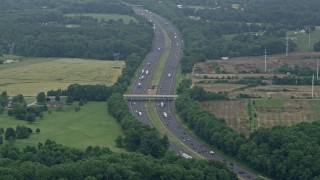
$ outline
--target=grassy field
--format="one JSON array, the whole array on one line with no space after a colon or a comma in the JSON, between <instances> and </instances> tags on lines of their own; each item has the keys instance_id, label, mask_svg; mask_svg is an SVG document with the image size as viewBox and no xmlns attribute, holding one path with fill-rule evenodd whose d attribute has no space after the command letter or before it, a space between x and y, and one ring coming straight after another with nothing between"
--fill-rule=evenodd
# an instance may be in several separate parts
<instances>
[{"instance_id":1,"label":"grassy field","mask_svg":"<svg viewBox=\"0 0 320 180\"><path fill-rule=\"evenodd\" d=\"M319 30L315 30L317 31L310 32L310 46L309 43L309 36L308 32L304 33L297 33L296 35L297 39L296 44L297 42L297 52L308 52L313 51L313 45L319 41L320 41L320 32ZM289 34L287 35L292 35L296 32L293 31L291 31L287 33Z\"/></svg>"},{"instance_id":2,"label":"grassy field","mask_svg":"<svg viewBox=\"0 0 320 180\"><path fill-rule=\"evenodd\" d=\"M50 139L66 146L84 149L90 145L95 146L107 147L117 152L123 152L124 150L115 147L115 140L121 133L121 128L114 118L107 114L106 103L104 102L90 102L83 106L79 112L75 112L73 106L65 106L63 111L51 111L53 113L45 112L43 120L37 119L34 124L27 123L29 122L17 120L5 114L0 114L0 127L6 128L9 127L15 127L18 125L24 125L33 129L34 133L27 139L21 140L16 140L15 144L21 147L28 145L36 145L40 142L44 142L46 139ZM35 133L36 127L41 130L40 134Z\"/></svg>"},{"instance_id":3,"label":"grassy field","mask_svg":"<svg viewBox=\"0 0 320 180\"><path fill-rule=\"evenodd\" d=\"M262 107L260 108L269 107L280 108L284 106L284 101L280 99L260 99L253 101L255 102L254 106L255 104L255 107L259 108Z\"/></svg>"},{"instance_id":4,"label":"grassy field","mask_svg":"<svg viewBox=\"0 0 320 180\"><path fill-rule=\"evenodd\" d=\"M201 9L205 9L207 7L201 6L188 6L186 7L191 8L197 10Z\"/></svg>"},{"instance_id":5,"label":"grassy field","mask_svg":"<svg viewBox=\"0 0 320 180\"><path fill-rule=\"evenodd\" d=\"M101 84L112 85L118 78L121 74L122 68L124 68L124 61L111 61L89 60L78 59L58 58L25 58L19 63L0 65L0 75L1 79L0 84L0 92L6 90L10 96L21 94L25 96L36 96L39 92L43 91L45 92L52 89L57 89L59 88L64 89L69 85L74 83L85 84Z\"/></svg>"},{"instance_id":6,"label":"grassy field","mask_svg":"<svg viewBox=\"0 0 320 180\"><path fill-rule=\"evenodd\" d=\"M125 24L128 24L131 20L135 22L137 22L137 19L135 17L127 15L113 14L103 14L95 13L91 13L75 14L71 13L69 14L65 14L65 15L70 17L79 16L89 16L94 18L101 22L101 20L103 20L104 19L105 21L114 20L116 21L122 19Z\"/></svg>"}]
</instances>

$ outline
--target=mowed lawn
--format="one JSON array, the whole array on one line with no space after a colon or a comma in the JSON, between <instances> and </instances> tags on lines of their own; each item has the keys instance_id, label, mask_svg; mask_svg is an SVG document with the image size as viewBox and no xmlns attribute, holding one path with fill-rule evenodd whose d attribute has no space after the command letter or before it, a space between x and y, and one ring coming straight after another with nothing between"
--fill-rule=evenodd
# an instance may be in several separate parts
<instances>
[{"instance_id":1,"label":"mowed lawn","mask_svg":"<svg viewBox=\"0 0 320 180\"><path fill-rule=\"evenodd\" d=\"M96 19L101 22L102 18L103 19L107 22L107 21L112 20L116 21L122 19L125 24L128 24L131 20L135 22L137 22L137 19L135 17L127 15L115 14L109 14L93 13L87 13L77 14L71 13L69 14L65 14L65 15L70 17L79 16L88 16L93 18Z\"/></svg>"},{"instance_id":2,"label":"mowed lawn","mask_svg":"<svg viewBox=\"0 0 320 180\"><path fill-rule=\"evenodd\" d=\"M46 92L53 89L66 89L69 85L74 83L85 84L99 84L112 85L118 78L120 76L125 65L123 61L114 61L90 60L67 58L25 58L21 62L12 64L6 64L0 65L0 92L6 90L10 96L21 94L25 96L36 96L40 91Z\"/></svg>"},{"instance_id":3,"label":"mowed lawn","mask_svg":"<svg viewBox=\"0 0 320 180\"><path fill-rule=\"evenodd\" d=\"M15 127L18 125L24 125L30 128L34 131L28 139L20 140L16 140L15 144L21 147L28 145L36 145L40 142L44 143L46 139L50 139L66 146L84 149L89 146L94 146L107 147L116 152L123 152L124 150L115 147L115 140L122 132L120 127L114 118L108 115L106 102L89 102L80 108L82 109L78 112L75 112L73 106L65 106L63 112L52 110L51 113L45 112L43 120L38 118L35 123L31 124L25 121L17 120L5 114L0 114L0 127L4 128L11 127ZM39 128L41 132L38 134L35 133L36 128Z\"/></svg>"}]
</instances>

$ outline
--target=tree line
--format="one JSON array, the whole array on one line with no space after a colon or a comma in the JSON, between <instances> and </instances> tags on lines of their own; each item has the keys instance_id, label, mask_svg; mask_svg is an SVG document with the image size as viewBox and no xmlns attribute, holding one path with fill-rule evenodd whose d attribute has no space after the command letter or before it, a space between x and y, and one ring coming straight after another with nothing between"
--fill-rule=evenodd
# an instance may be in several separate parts
<instances>
[{"instance_id":1,"label":"tree line","mask_svg":"<svg viewBox=\"0 0 320 180\"><path fill-rule=\"evenodd\" d=\"M286 76L282 77L274 76L272 80L272 83L276 85L311 85L312 83L312 77L302 77L290 76ZM314 83L314 85L320 85L319 81L317 80L315 80Z\"/></svg>"},{"instance_id":2,"label":"tree line","mask_svg":"<svg viewBox=\"0 0 320 180\"><path fill-rule=\"evenodd\" d=\"M117 147L124 147L131 151L137 151L142 153L146 155L151 155L155 157L162 157L166 152L169 147L168 137L166 136L161 137L159 133L155 128L151 128L147 125L146 125L139 121L130 113L126 102L123 98L122 94L116 93L109 98L108 102L108 113L114 117L117 120L124 132L125 137L119 136L116 141Z\"/></svg>"},{"instance_id":3,"label":"tree line","mask_svg":"<svg viewBox=\"0 0 320 180\"><path fill-rule=\"evenodd\" d=\"M120 2L116 0L110 0L106 1L100 0L78 2L80 1L58 0L53 1L49 0L18 0L20 1L3 0L0 8L1 12L13 12L17 11L36 10L42 9L49 10L58 10L64 13L108 13L125 14L130 15L134 14L131 8L127 6L125 6Z\"/></svg>"},{"instance_id":4,"label":"tree line","mask_svg":"<svg viewBox=\"0 0 320 180\"><path fill-rule=\"evenodd\" d=\"M89 58L105 60L111 60L115 58L114 54L119 54L119 59L124 59L133 53L144 54L149 51L152 43L152 27L146 20L139 20L139 23L132 22L125 24L121 21L115 21L111 20L106 22L101 22L91 17L83 16L68 17L58 11L38 10L40 11L20 11L13 13L1 13L0 20L0 48L3 53L8 54L13 53L17 55L37 57L59 57L82 58ZM66 27L71 24L72 27Z\"/></svg>"},{"instance_id":5,"label":"tree line","mask_svg":"<svg viewBox=\"0 0 320 180\"><path fill-rule=\"evenodd\" d=\"M112 153L108 148L94 147L90 146L84 150L71 148L60 145L53 141L48 140L43 143L39 143L38 146L27 146L21 150L15 146L9 145L4 145L0 146L0 164L6 168L0 168L1 178L6 179L85 179L89 180L98 179L207 179L228 180L237 179L237 176L224 165L219 162L200 160L187 160L177 156L172 153L167 153L164 158L158 159L152 157L134 153Z\"/></svg>"},{"instance_id":6,"label":"tree line","mask_svg":"<svg viewBox=\"0 0 320 180\"><path fill-rule=\"evenodd\" d=\"M320 165L319 167L320 147L319 135L320 127L320 122L316 121L311 123L301 123L290 127L282 126L276 126L272 128L260 128L255 131L247 138L243 135L228 127L224 119L218 118L212 114L202 109L197 102L192 98L191 89L188 90L188 82L182 82L180 88L185 90L179 94L175 103L176 109L181 118L194 132L208 143L214 146L228 154L244 162L256 170L264 173L275 179L315 179L320 178Z\"/></svg>"}]
</instances>

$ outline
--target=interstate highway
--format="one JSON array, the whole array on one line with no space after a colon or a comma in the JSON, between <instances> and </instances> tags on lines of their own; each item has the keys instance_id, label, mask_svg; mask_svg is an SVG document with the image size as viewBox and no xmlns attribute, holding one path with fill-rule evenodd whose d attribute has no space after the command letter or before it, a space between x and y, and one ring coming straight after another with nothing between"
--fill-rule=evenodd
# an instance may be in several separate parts
<instances>
[{"instance_id":1,"label":"interstate highway","mask_svg":"<svg viewBox=\"0 0 320 180\"><path fill-rule=\"evenodd\" d=\"M144 72L140 71L138 76L136 79L132 89L131 94L146 94L151 85L152 76L156 68L164 47L165 42L163 32L162 34L161 28L163 28L169 35L171 43L171 48L169 56L161 77L157 90L157 94L174 94L175 89L174 85L175 83L179 60L181 59L182 47L183 42L179 33L172 25L163 18L147 10L135 7L134 9L137 14L143 16L154 24L154 29L155 37L153 50L148 55L145 59L142 65ZM228 167L237 174L240 179L256 179L256 175L249 172L238 166L234 163L226 160L222 157L210 153L210 149L203 145L191 136L174 114L174 103L169 101L165 102L165 107L160 107L160 100L155 107L159 118L166 127L180 142L194 151L194 152L207 159L225 162ZM131 112L141 121L151 126L151 124L146 115L143 101L128 101L128 105ZM176 147L172 149L178 153L180 150ZM163 116L165 111L168 115L167 117ZM145 70L148 70L148 74L146 74Z\"/></svg>"}]
</instances>

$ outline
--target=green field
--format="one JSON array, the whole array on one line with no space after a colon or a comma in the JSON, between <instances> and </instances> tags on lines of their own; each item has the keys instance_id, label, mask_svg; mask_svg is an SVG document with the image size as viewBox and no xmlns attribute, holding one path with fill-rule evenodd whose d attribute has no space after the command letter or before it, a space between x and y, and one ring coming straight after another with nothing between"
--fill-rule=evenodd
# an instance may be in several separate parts
<instances>
[{"instance_id":1,"label":"green field","mask_svg":"<svg viewBox=\"0 0 320 180\"><path fill-rule=\"evenodd\" d=\"M103 14L95 13L91 13L75 14L71 13L69 14L65 14L65 15L70 17L79 16L88 16L96 19L101 22L103 20L107 21L111 20L115 20L116 21L122 19L125 24L128 24L131 20L135 22L137 22L137 19L135 17L127 15L113 14Z\"/></svg>"},{"instance_id":2,"label":"green field","mask_svg":"<svg viewBox=\"0 0 320 180\"><path fill-rule=\"evenodd\" d=\"M320 41L320 31L318 30L310 33L310 46L309 43L309 37L308 32L304 33L298 33L296 34L297 40L296 42L297 46L297 52L308 52L313 51L313 45L319 41ZM294 33L294 31L291 31L286 34L290 35L293 35Z\"/></svg>"},{"instance_id":3,"label":"green field","mask_svg":"<svg viewBox=\"0 0 320 180\"><path fill-rule=\"evenodd\" d=\"M64 58L24 58L18 63L0 65L0 92L6 90L10 96L21 94L25 96L36 96L40 91L46 92L53 89L66 89L69 85L74 83L83 84L100 84L111 85L116 82L118 78L121 74L125 64L123 61L113 61L91 60Z\"/></svg>"},{"instance_id":4,"label":"green field","mask_svg":"<svg viewBox=\"0 0 320 180\"><path fill-rule=\"evenodd\" d=\"M254 100L255 105L254 103L255 108L256 107L263 107L261 108L269 107L280 108L284 106L284 101L280 99L258 99Z\"/></svg>"},{"instance_id":5,"label":"green field","mask_svg":"<svg viewBox=\"0 0 320 180\"><path fill-rule=\"evenodd\" d=\"M33 129L34 133L27 139L21 140L16 140L15 143L19 147L23 147L27 145L36 145L40 142L44 142L48 138L66 146L84 149L89 146L96 146L107 147L114 151L119 152L119 151L123 152L124 150L115 147L115 140L122 132L120 127L114 118L107 114L106 102L90 102L83 106L79 112L75 112L73 106L65 106L63 112L51 110L51 115L48 111L44 115L43 120L37 119L33 125L25 121L17 120L5 114L0 114L0 127L6 128L9 127L15 127L18 125L24 125ZM40 134L35 133L36 127L41 130Z\"/></svg>"},{"instance_id":6,"label":"green field","mask_svg":"<svg viewBox=\"0 0 320 180\"><path fill-rule=\"evenodd\" d=\"M205 9L207 7L201 6L188 6L186 7L191 8L197 10L201 9Z\"/></svg>"},{"instance_id":7,"label":"green field","mask_svg":"<svg viewBox=\"0 0 320 180\"><path fill-rule=\"evenodd\" d=\"M317 116L318 117L320 117L320 110L319 112L320 108L320 101L318 100L310 100L309 103L312 109L315 113ZM318 118L317 120L319 120Z\"/></svg>"}]
</instances>

